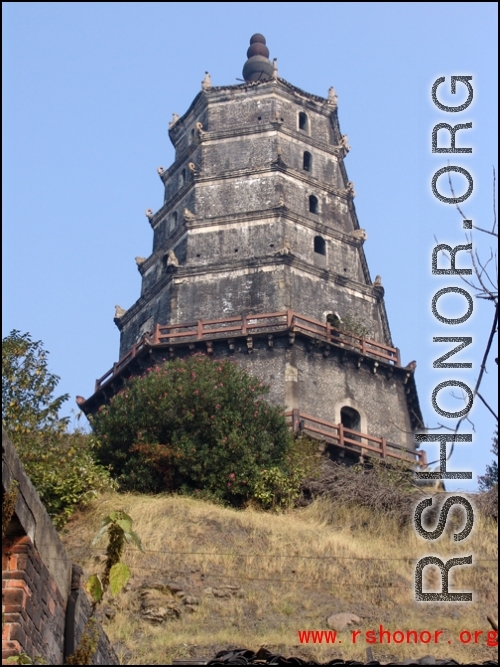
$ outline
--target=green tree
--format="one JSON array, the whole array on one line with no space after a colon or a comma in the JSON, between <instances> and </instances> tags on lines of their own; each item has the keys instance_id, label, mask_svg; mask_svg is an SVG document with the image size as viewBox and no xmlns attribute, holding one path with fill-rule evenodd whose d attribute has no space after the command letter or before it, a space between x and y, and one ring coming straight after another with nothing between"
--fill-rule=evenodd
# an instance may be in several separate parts
<instances>
[{"instance_id":1,"label":"green tree","mask_svg":"<svg viewBox=\"0 0 500 667\"><path fill-rule=\"evenodd\" d=\"M146 375L128 380L123 389L92 418L93 429L100 443L99 456L102 463L111 466L123 489L154 493L163 491L178 490L200 495L210 496L237 506L248 500L264 495L263 485L266 481L266 471L273 467L272 482L288 472L286 458L290 451L292 440L282 411L263 400L270 389L248 374L231 361L214 360L204 355L194 355L184 359L173 360L149 369Z\"/></svg>"},{"instance_id":2,"label":"green tree","mask_svg":"<svg viewBox=\"0 0 500 667\"><path fill-rule=\"evenodd\" d=\"M486 471L484 475L478 477L479 487L481 491L487 491L493 488L498 488L498 462L494 459L491 464L486 466ZM498 431L496 431L492 440L493 444L491 451L498 458Z\"/></svg>"},{"instance_id":3,"label":"green tree","mask_svg":"<svg viewBox=\"0 0 500 667\"><path fill-rule=\"evenodd\" d=\"M49 372L47 361L48 352L44 351L42 341L33 342L29 333L21 334L18 330L14 330L2 340L2 423L13 439L17 440L23 436L41 430L65 432L69 418L59 418L59 411L62 405L68 398L68 393L55 399L53 394L60 378Z\"/></svg>"},{"instance_id":4,"label":"green tree","mask_svg":"<svg viewBox=\"0 0 500 667\"><path fill-rule=\"evenodd\" d=\"M34 342L29 333L22 334L15 329L2 342L2 424L11 438L27 473L37 490L47 510L56 525L63 525L76 508L94 496L99 489L113 485L108 471L96 463L93 453L95 442L93 437L79 431L67 433L68 418L59 416L59 410L69 395L53 396L60 378L49 371L47 361L48 354L41 341Z\"/></svg>"}]
</instances>

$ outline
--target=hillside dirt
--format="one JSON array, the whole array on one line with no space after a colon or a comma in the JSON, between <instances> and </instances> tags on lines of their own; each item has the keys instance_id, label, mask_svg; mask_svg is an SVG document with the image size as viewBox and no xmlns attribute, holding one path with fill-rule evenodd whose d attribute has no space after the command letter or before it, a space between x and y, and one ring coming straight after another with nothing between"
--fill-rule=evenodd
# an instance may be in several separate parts
<instances>
[{"instance_id":1,"label":"hillside dirt","mask_svg":"<svg viewBox=\"0 0 500 667\"><path fill-rule=\"evenodd\" d=\"M262 646L284 655L326 661L336 658L366 660L366 632L374 629L377 641L371 645L374 659L383 662L423 657L450 658L467 663L497 658L497 648L487 646L489 626L487 615L497 616L497 525L492 521L478 519L472 533L466 541L454 543L449 531L431 544L416 535L409 521L406 528L365 508L350 508L325 500L317 500L307 507L278 514L250 509L239 511L181 496L151 496L110 493L75 515L61 534L72 560L83 566L86 577L103 570L106 541L90 546L102 520L110 511L122 509L132 516L146 553L128 546L123 558L133 572L129 584L115 599L108 593L98 612L122 664L170 664L174 658L213 658L218 651L235 648L257 649ZM451 590L473 591L473 602L414 602L414 570L417 559L431 554L444 559L473 554L473 564L452 569ZM359 619L337 633L336 643L300 643L299 630L328 630L327 618L339 613L354 615ZM378 643L380 627L391 632L415 630L424 641L395 643ZM424 591L440 591L439 570L431 566L425 569ZM434 644L435 632L442 630L438 643ZM352 630L361 630L354 644ZM427 635L423 631L431 632L432 641L426 644Z\"/></svg>"}]
</instances>

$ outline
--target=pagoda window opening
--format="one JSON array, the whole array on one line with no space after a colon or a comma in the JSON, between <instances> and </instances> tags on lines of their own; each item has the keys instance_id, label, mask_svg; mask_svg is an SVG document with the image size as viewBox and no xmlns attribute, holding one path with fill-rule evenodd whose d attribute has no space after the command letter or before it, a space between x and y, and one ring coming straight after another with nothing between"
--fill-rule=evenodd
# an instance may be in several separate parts
<instances>
[{"instance_id":1,"label":"pagoda window opening","mask_svg":"<svg viewBox=\"0 0 500 667\"><path fill-rule=\"evenodd\" d=\"M309 122L307 114L304 112L299 112L298 120L298 124L299 130L301 130L307 132L309 131Z\"/></svg>"},{"instance_id":2,"label":"pagoda window opening","mask_svg":"<svg viewBox=\"0 0 500 667\"><path fill-rule=\"evenodd\" d=\"M359 432L361 431L361 416L359 412L353 408L347 406L341 407L341 422L344 427L351 430ZM360 439L356 436L350 439Z\"/></svg>"},{"instance_id":3,"label":"pagoda window opening","mask_svg":"<svg viewBox=\"0 0 500 667\"><path fill-rule=\"evenodd\" d=\"M186 180L186 168L182 169L180 178L181 186L182 186L185 184Z\"/></svg>"},{"instance_id":4,"label":"pagoda window opening","mask_svg":"<svg viewBox=\"0 0 500 667\"><path fill-rule=\"evenodd\" d=\"M305 151L303 155L303 169L306 171L311 171L312 163L312 154L307 151Z\"/></svg>"},{"instance_id":5,"label":"pagoda window opening","mask_svg":"<svg viewBox=\"0 0 500 667\"><path fill-rule=\"evenodd\" d=\"M314 241L314 252L324 256L326 256L326 242L324 238L318 235L319 236L315 236Z\"/></svg>"},{"instance_id":6,"label":"pagoda window opening","mask_svg":"<svg viewBox=\"0 0 500 667\"><path fill-rule=\"evenodd\" d=\"M175 212L172 214L170 226L170 231L174 231L175 230L177 226L178 216L177 212Z\"/></svg>"},{"instance_id":7,"label":"pagoda window opening","mask_svg":"<svg viewBox=\"0 0 500 667\"><path fill-rule=\"evenodd\" d=\"M309 212L313 213L314 214L318 214L318 200L316 196L310 194L309 199Z\"/></svg>"}]
</instances>

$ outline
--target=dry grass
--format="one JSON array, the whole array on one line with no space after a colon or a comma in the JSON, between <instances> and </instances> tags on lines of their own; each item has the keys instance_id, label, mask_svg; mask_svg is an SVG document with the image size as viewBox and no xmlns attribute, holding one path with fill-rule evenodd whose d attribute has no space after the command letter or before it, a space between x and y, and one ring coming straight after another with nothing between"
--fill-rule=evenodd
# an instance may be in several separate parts
<instances>
[{"instance_id":1,"label":"dry grass","mask_svg":"<svg viewBox=\"0 0 500 667\"><path fill-rule=\"evenodd\" d=\"M102 568L102 552L89 547L103 516L115 509L124 509L133 517L147 553L127 549L124 559L133 571L131 585L116 600L104 602L115 607L116 616L104 626L125 664L166 664L176 657L213 657L216 651L229 647L257 649L263 645L277 652L324 661L337 658L365 660L365 640L352 645L350 632L341 633L342 645L299 645L297 629L326 629L326 617L335 612L352 612L362 618L359 630L375 628L382 624L389 629L445 630L440 645L373 644L374 658L383 661L428 655L466 662L493 659L496 651L481 640L477 645L462 645L457 638L462 629L489 631L486 614L496 614L497 529L495 522L477 517L473 533L462 543L452 543L449 533L431 544L423 540L410 528L401 528L398 521L361 507L351 509L327 499L319 499L307 507L278 515L251 510L237 511L184 497L109 494L100 498L87 511L74 517L62 535L72 558L84 566L86 576ZM473 554L474 565L453 570L452 588L475 591L473 603L415 603L412 578L416 558L433 554L443 558ZM155 627L141 619L138 589L143 582L173 581L182 582L189 594L202 599L195 612ZM223 584L241 585L242 597L220 599L203 592L208 587L216 588ZM439 591L437 573L428 567L427 583Z\"/></svg>"}]
</instances>

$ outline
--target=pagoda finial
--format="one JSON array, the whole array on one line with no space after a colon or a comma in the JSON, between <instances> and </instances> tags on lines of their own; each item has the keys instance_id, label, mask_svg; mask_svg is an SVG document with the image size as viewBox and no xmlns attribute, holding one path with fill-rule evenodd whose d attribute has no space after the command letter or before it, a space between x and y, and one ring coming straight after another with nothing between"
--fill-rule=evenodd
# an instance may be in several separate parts
<instances>
[{"instance_id":1,"label":"pagoda finial","mask_svg":"<svg viewBox=\"0 0 500 667\"><path fill-rule=\"evenodd\" d=\"M266 45L266 39L262 34L256 33L250 39L250 46L247 51L247 60L244 65L243 70L243 78L247 83L268 80L274 76L275 68L269 59L269 50Z\"/></svg>"}]
</instances>

